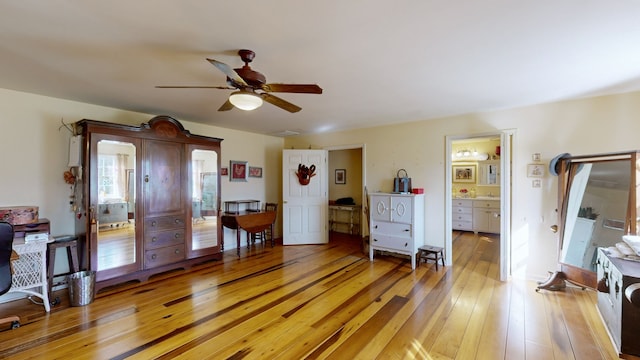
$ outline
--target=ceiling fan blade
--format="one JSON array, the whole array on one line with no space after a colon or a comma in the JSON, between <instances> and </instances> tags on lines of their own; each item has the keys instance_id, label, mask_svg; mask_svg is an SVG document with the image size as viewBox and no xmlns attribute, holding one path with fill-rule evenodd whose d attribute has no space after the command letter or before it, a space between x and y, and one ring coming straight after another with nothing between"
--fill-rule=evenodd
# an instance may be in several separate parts
<instances>
[{"instance_id":1,"label":"ceiling fan blade","mask_svg":"<svg viewBox=\"0 0 640 360\"><path fill-rule=\"evenodd\" d=\"M232 103L228 100L217 110L220 111L228 111L233 109L234 107Z\"/></svg>"},{"instance_id":2,"label":"ceiling fan blade","mask_svg":"<svg viewBox=\"0 0 640 360\"><path fill-rule=\"evenodd\" d=\"M269 92L274 92L297 93L301 93L322 94L322 88L315 84L281 84L276 83L272 84L266 84L262 85L262 90Z\"/></svg>"},{"instance_id":3,"label":"ceiling fan blade","mask_svg":"<svg viewBox=\"0 0 640 360\"><path fill-rule=\"evenodd\" d=\"M228 65L226 64L213 59L207 58L207 62L208 61L221 71L232 81L242 86L248 86L248 85L238 74L235 70Z\"/></svg>"},{"instance_id":4,"label":"ceiling fan blade","mask_svg":"<svg viewBox=\"0 0 640 360\"><path fill-rule=\"evenodd\" d=\"M260 96L263 100L283 109L292 113L293 113L297 112L301 110L301 108L276 96L265 93L260 94Z\"/></svg>"},{"instance_id":5,"label":"ceiling fan blade","mask_svg":"<svg viewBox=\"0 0 640 360\"><path fill-rule=\"evenodd\" d=\"M154 86L157 88L180 88L180 89L185 88L189 88L208 89L221 89L230 90L234 90L236 89L231 87L225 86Z\"/></svg>"}]
</instances>

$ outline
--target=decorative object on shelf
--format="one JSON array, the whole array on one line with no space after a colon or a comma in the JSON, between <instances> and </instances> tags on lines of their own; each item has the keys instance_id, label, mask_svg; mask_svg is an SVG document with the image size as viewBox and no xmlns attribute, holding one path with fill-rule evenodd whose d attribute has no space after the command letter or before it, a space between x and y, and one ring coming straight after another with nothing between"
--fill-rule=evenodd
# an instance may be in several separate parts
<instances>
[{"instance_id":1,"label":"decorative object on shelf","mask_svg":"<svg viewBox=\"0 0 640 360\"><path fill-rule=\"evenodd\" d=\"M312 164L310 167L305 166L307 165L299 164L296 174L301 185L308 185L310 182L311 177L315 176L315 174L316 166Z\"/></svg>"},{"instance_id":2,"label":"decorative object on shelf","mask_svg":"<svg viewBox=\"0 0 640 360\"><path fill-rule=\"evenodd\" d=\"M346 169L336 169L335 172L335 184L346 184Z\"/></svg>"},{"instance_id":3,"label":"decorative object on shelf","mask_svg":"<svg viewBox=\"0 0 640 360\"><path fill-rule=\"evenodd\" d=\"M455 165L457 166L452 166L453 172L453 182L460 183L476 183L476 165L459 165L461 166Z\"/></svg>"},{"instance_id":4,"label":"decorative object on shelf","mask_svg":"<svg viewBox=\"0 0 640 360\"><path fill-rule=\"evenodd\" d=\"M237 182L246 182L248 176L247 165L247 161L238 161L230 160L230 170L229 174L230 178L230 181Z\"/></svg>"},{"instance_id":5,"label":"decorative object on shelf","mask_svg":"<svg viewBox=\"0 0 640 360\"><path fill-rule=\"evenodd\" d=\"M394 178L394 188L393 192L396 193L410 193L411 191L411 178L408 177L408 172L404 169L399 169L396 174L396 178ZM405 176L401 176L401 172L403 172Z\"/></svg>"},{"instance_id":6,"label":"decorative object on shelf","mask_svg":"<svg viewBox=\"0 0 640 360\"><path fill-rule=\"evenodd\" d=\"M528 164L527 167L527 176L530 177L544 177L545 172L544 165L540 164Z\"/></svg>"},{"instance_id":7,"label":"decorative object on shelf","mask_svg":"<svg viewBox=\"0 0 640 360\"><path fill-rule=\"evenodd\" d=\"M262 178L262 168L260 167L254 167L250 166L249 169L249 177Z\"/></svg>"}]
</instances>

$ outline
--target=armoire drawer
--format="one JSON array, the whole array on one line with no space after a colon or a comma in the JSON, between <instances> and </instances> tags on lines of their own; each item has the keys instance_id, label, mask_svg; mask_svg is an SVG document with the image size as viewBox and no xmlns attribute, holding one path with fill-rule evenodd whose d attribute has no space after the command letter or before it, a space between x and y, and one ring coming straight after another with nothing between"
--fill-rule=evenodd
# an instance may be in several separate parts
<instances>
[{"instance_id":1,"label":"armoire drawer","mask_svg":"<svg viewBox=\"0 0 640 360\"><path fill-rule=\"evenodd\" d=\"M159 217L147 219L145 221L145 233L164 230L166 229L185 228L185 220L184 216L165 216L163 217Z\"/></svg>"},{"instance_id":2,"label":"armoire drawer","mask_svg":"<svg viewBox=\"0 0 640 360\"><path fill-rule=\"evenodd\" d=\"M171 230L148 233L145 236L144 246L145 250L155 249L157 248L180 244L183 244L185 239L185 229L174 229L176 230Z\"/></svg>"},{"instance_id":3,"label":"armoire drawer","mask_svg":"<svg viewBox=\"0 0 640 360\"><path fill-rule=\"evenodd\" d=\"M145 267L147 269L177 262L185 259L184 243L177 245L171 246L150 250L145 251Z\"/></svg>"},{"instance_id":4,"label":"armoire drawer","mask_svg":"<svg viewBox=\"0 0 640 360\"><path fill-rule=\"evenodd\" d=\"M407 237L411 238L412 236L411 228L412 228L411 224L399 223L388 222L380 221L372 221L371 226L371 232L373 233L389 235L399 237Z\"/></svg>"},{"instance_id":5,"label":"armoire drawer","mask_svg":"<svg viewBox=\"0 0 640 360\"><path fill-rule=\"evenodd\" d=\"M375 248L379 247L396 250L404 252L409 252L413 247L413 242L411 238L407 238L391 236L374 233L370 235L371 240L370 245Z\"/></svg>"}]
</instances>

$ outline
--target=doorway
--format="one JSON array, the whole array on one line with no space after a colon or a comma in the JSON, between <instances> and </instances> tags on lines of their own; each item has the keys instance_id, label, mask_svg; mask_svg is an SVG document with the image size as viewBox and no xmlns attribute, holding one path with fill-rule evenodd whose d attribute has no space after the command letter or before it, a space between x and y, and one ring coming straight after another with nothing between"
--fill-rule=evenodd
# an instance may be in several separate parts
<instances>
[{"instance_id":1,"label":"doorway","mask_svg":"<svg viewBox=\"0 0 640 360\"><path fill-rule=\"evenodd\" d=\"M365 177L365 144L360 144L329 147L325 148L328 152L328 191L329 205L328 214L329 218L328 225L330 241L334 239L348 237L361 238L368 221L364 210L367 206L364 181Z\"/></svg>"},{"instance_id":2,"label":"doorway","mask_svg":"<svg viewBox=\"0 0 640 360\"><path fill-rule=\"evenodd\" d=\"M479 234L489 234L493 237L499 237L500 247L500 281L506 281L510 272L510 228L511 218L510 214L511 194L511 158L513 131L508 130L499 132L469 135L447 136L446 145L446 206L445 250L447 254L447 265L452 265L453 231L467 231ZM454 211L464 215L455 216Z\"/></svg>"}]
</instances>

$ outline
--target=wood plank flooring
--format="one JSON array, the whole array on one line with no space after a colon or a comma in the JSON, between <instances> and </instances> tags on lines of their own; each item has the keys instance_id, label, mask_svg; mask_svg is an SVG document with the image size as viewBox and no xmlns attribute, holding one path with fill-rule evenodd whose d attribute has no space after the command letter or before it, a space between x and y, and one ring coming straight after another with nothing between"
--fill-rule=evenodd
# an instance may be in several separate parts
<instances>
[{"instance_id":1,"label":"wood plank flooring","mask_svg":"<svg viewBox=\"0 0 640 360\"><path fill-rule=\"evenodd\" d=\"M559 292L534 292L536 284L519 280L498 281L499 237L454 232L454 265L436 270L433 262L422 264L413 272L407 259L379 254L372 263L362 251L359 238L336 236L326 245L264 247L258 243L250 248L243 247L240 260L232 249L221 261L204 264L191 270L157 277L146 283L115 288L100 294L91 305L70 308L65 294L58 294L64 301L47 314L38 306L22 300L0 305L0 315L15 314L22 316L23 327L0 332L0 358L33 359L366 359L617 359L616 354L595 308L595 293L574 288Z\"/></svg>"}]
</instances>

